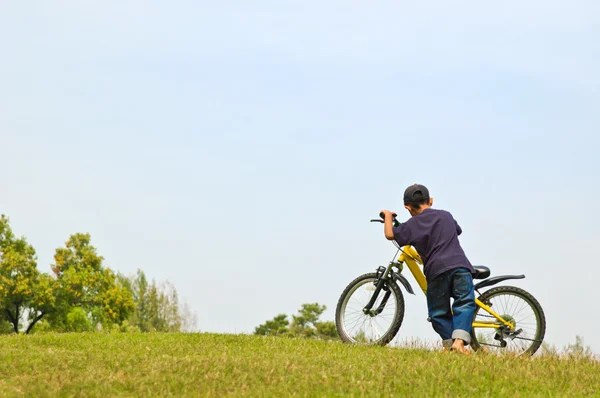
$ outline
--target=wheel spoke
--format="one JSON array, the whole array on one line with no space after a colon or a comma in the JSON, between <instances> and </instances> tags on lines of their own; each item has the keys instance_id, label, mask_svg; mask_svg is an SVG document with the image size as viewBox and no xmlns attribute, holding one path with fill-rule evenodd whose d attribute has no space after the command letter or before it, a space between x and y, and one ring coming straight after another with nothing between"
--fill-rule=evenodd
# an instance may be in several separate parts
<instances>
[{"instance_id":1,"label":"wheel spoke","mask_svg":"<svg viewBox=\"0 0 600 398\"><path fill-rule=\"evenodd\" d=\"M374 286L375 278L374 276L359 281L351 287L342 302L336 314L336 320L341 331L345 335L354 343L379 343L384 339L389 340L387 337L396 323L397 316L403 315L403 297L397 297L398 288L389 287L391 292L385 305L382 309L381 313L376 313L381 305L387 293L385 290L381 290L371 309L373 315L363 313L363 309L370 300L375 290Z\"/></svg>"},{"instance_id":2,"label":"wheel spoke","mask_svg":"<svg viewBox=\"0 0 600 398\"><path fill-rule=\"evenodd\" d=\"M501 327L497 329L481 328L474 328L475 339L474 344L488 347L492 350L499 352L514 352L519 354L532 353L538 349L542 341L545 328L545 322L543 312L534 298L522 289L511 287L498 287L482 294L482 301L488 302L495 312L508 321L514 323L515 329L507 330ZM476 310L475 322L491 320L492 316L487 314L481 307ZM502 347L501 340L505 341L507 347Z\"/></svg>"}]
</instances>

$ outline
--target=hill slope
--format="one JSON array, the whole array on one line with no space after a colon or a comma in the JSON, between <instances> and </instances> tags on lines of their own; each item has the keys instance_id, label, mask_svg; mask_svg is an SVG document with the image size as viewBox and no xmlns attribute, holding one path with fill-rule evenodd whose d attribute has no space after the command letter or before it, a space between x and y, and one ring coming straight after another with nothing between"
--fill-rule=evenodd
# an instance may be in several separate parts
<instances>
[{"instance_id":1,"label":"hill slope","mask_svg":"<svg viewBox=\"0 0 600 398\"><path fill-rule=\"evenodd\" d=\"M81 395L85 396L148 395L266 395L375 395L450 396L475 394L479 396L528 396L532 395L571 396L600 394L600 363L588 360L562 360L555 358L510 358L482 354L466 357L451 353L432 352L425 350L351 346L336 342L247 336L202 334L42 334L27 336L0 336L0 394L7 396Z\"/></svg>"}]
</instances>

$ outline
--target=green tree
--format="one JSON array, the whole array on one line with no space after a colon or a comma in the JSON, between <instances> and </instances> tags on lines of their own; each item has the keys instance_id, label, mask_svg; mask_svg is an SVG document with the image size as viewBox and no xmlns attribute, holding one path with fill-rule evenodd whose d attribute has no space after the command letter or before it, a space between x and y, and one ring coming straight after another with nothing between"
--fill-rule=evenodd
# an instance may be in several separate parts
<instances>
[{"instance_id":1,"label":"green tree","mask_svg":"<svg viewBox=\"0 0 600 398\"><path fill-rule=\"evenodd\" d=\"M91 245L91 238L89 234L78 233L70 236L64 247L56 249L55 257L55 264L51 267L58 284L57 306L60 310L54 313L51 322L54 328L58 330L70 330L74 314L79 318L84 314L88 318L91 325L101 325L109 327L114 324L121 324L134 310L134 302L130 292L127 287L122 285L113 271L103 266L103 258L97 252L96 248ZM73 312L73 306L82 309ZM82 323L78 321L78 326Z\"/></svg>"},{"instance_id":2,"label":"green tree","mask_svg":"<svg viewBox=\"0 0 600 398\"><path fill-rule=\"evenodd\" d=\"M59 286L56 280L51 276L44 273L40 273L36 281L33 297L30 306L28 314L29 324L26 330L27 335L33 328L43 317L56 311L56 307L57 297L59 293L58 288Z\"/></svg>"},{"instance_id":3,"label":"green tree","mask_svg":"<svg viewBox=\"0 0 600 398\"><path fill-rule=\"evenodd\" d=\"M311 303L309 304L303 304L297 315L292 316L292 322L290 328L291 333L294 335L308 337L312 337L317 335L316 327L318 323L320 315L325 311L326 307L325 305L320 305L317 303Z\"/></svg>"},{"instance_id":4,"label":"green tree","mask_svg":"<svg viewBox=\"0 0 600 398\"><path fill-rule=\"evenodd\" d=\"M286 314L279 314L272 319L260 325L255 328L254 334L259 335L268 335L272 336L277 335L286 335L289 331L289 322Z\"/></svg>"},{"instance_id":5,"label":"green tree","mask_svg":"<svg viewBox=\"0 0 600 398\"><path fill-rule=\"evenodd\" d=\"M584 340L582 336L577 335L575 339L575 344L569 344L566 348L565 346L564 352L567 357L576 358L590 358L594 357L593 351L592 351L591 347L584 344Z\"/></svg>"},{"instance_id":6,"label":"green tree","mask_svg":"<svg viewBox=\"0 0 600 398\"><path fill-rule=\"evenodd\" d=\"M128 318L128 323L144 332L158 331L159 332L178 332L184 329L192 331L195 327L195 319L194 315L186 305L181 309L177 292L174 286L168 282L164 282L158 285L153 279L150 283L143 271L138 270L136 274L128 278L121 275L118 278L123 281L122 284L128 288L134 301L134 310Z\"/></svg>"},{"instance_id":7,"label":"green tree","mask_svg":"<svg viewBox=\"0 0 600 398\"><path fill-rule=\"evenodd\" d=\"M326 305L321 305L317 303L307 303L302 305L297 314L292 316L292 323L289 322L286 314L280 314L268 321L256 327L254 333L258 335L284 335L294 337L311 337L323 339L330 339L338 337L337 330L334 322L328 321L320 322L319 318L326 309Z\"/></svg>"},{"instance_id":8,"label":"green tree","mask_svg":"<svg viewBox=\"0 0 600 398\"><path fill-rule=\"evenodd\" d=\"M130 331L134 330L153 331L167 331L194 330L195 318L187 306L183 312L179 307L179 299L175 287L168 282L157 285L153 280L150 284L141 270L134 278L126 278L116 274L109 268L103 266L103 259L92 244L90 235L78 233L70 236L64 247L56 249L51 275L38 272L35 249L23 238L16 238L10 227L8 218L2 214L0 218L0 333L24 331L29 334L37 323L45 330L72 331L90 331L101 325L109 330Z\"/></svg>"},{"instance_id":9,"label":"green tree","mask_svg":"<svg viewBox=\"0 0 600 398\"><path fill-rule=\"evenodd\" d=\"M316 327L317 336L324 339L335 339L339 338L339 336L335 323L331 321L326 321L322 322L317 322Z\"/></svg>"},{"instance_id":10,"label":"green tree","mask_svg":"<svg viewBox=\"0 0 600 398\"><path fill-rule=\"evenodd\" d=\"M66 315L66 325L65 331L72 332L86 332L93 331L94 327L90 318L86 312L82 307L73 307Z\"/></svg>"},{"instance_id":11,"label":"green tree","mask_svg":"<svg viewBox=\"0 0 600 398\"><path fill-rule=\"evenodd\" d=\"M49 276L38 271L36 254L34 249L23 237L16 238L9 224L9 219L4 215L0 215L0 309L3 323L7 321L11 324L13 332L18 333L23 325L27 334L30 333L34 326L45 316L54 310L56 291L55 281ZM25 319L25 325L20 324Z\"/></svg>"}]
</instances>

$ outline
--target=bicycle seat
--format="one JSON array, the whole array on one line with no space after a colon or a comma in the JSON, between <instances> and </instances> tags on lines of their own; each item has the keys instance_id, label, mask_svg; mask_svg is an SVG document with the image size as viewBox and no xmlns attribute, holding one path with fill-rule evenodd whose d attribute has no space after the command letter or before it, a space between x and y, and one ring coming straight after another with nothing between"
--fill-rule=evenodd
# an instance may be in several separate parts
<instances>
[{"instance_id":1,"label":"bicycle seat","mask_svg":"<svg viewBox=\"0 0 600 398\"><path fill-rule=\"evenodd\" d=\"M491 272L489 268L485 266L479 266L481 265L477 266L473 266L476 272L473 276L473 279L484 279L490 276Z\"/></svg>"}]
</instances>

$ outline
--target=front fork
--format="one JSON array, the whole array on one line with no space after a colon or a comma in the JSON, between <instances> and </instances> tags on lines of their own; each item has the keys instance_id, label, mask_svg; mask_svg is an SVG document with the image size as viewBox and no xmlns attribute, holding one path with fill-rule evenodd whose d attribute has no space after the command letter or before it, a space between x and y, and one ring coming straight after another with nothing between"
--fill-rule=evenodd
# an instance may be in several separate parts
<instances>
[{"instance_id":1,"label":"front fork","mask_svg":"<svg viewBox=\"0 0 600 398\"><path fill-rule=\"evenodd\" d=\"M391 294L391 290L385 285L390 278L390 274L394 265L398 264L392 261L387 268L382 266L377 269L377 279L374 283L375 287L375 290L371 298L367 304L363 309L363 313L372 317L379 315L383 310L388 301ZM372 309L381 291L382 289L386 292L380 305L374 310Z\"/></svg>"}]
</instances>

